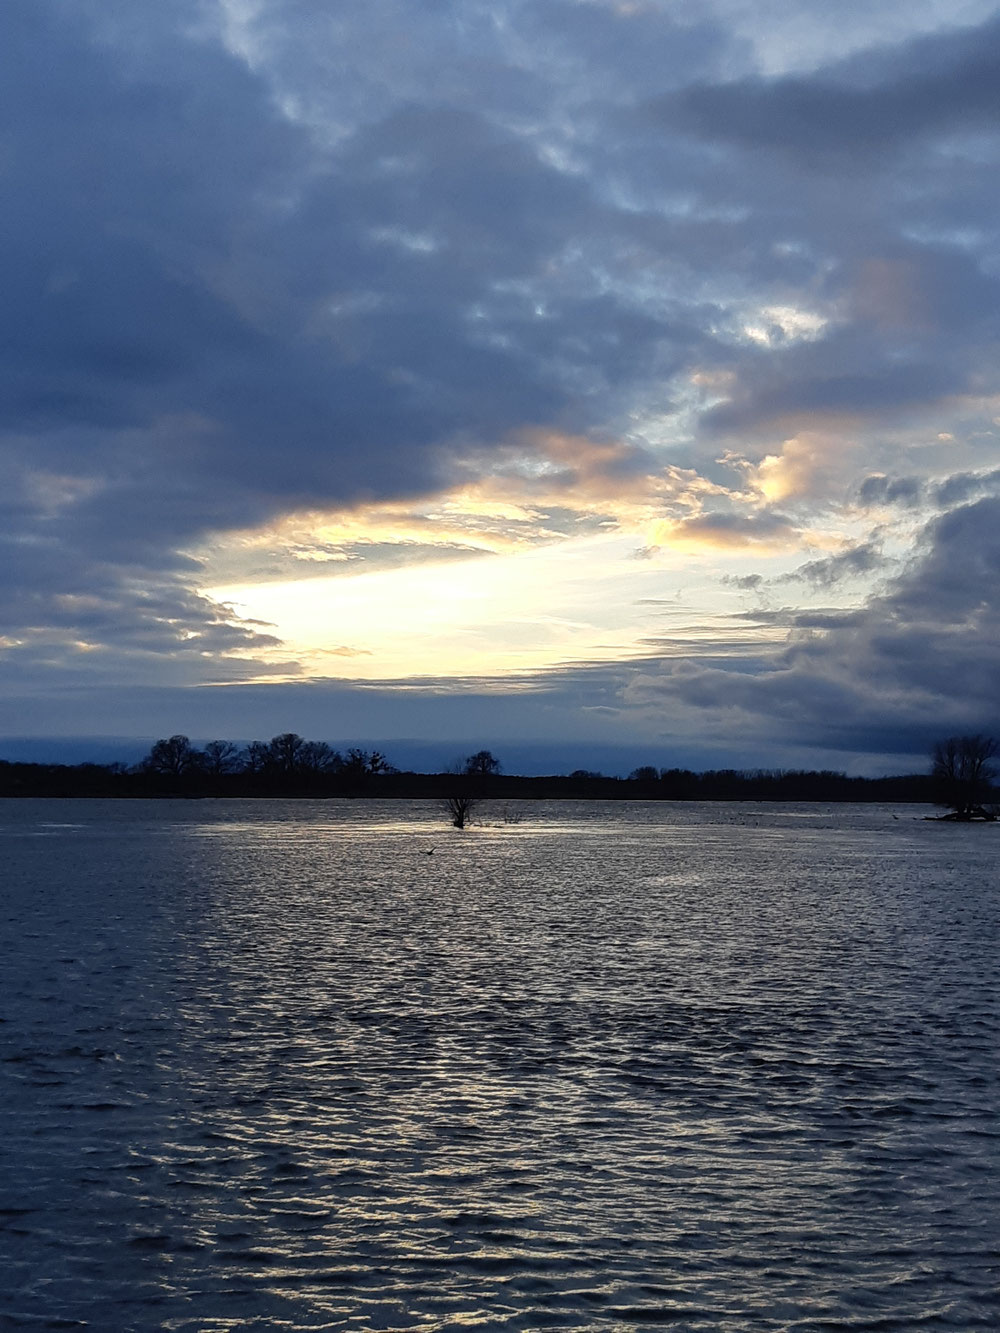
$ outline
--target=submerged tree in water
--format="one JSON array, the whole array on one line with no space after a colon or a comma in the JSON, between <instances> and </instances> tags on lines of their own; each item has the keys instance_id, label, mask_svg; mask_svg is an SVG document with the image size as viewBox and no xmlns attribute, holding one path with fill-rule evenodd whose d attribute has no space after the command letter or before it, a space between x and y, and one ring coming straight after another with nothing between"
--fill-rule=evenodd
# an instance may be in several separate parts
<instances>
[{"instance_id":1,"label":"submerged tree in water","mask_svg":"<svg viewBox=\"0 0 1000 1333\"><path fill-rule=\"evenodd\" d=\"M454 795L446 798L446 806L454 828L463 829L470 820L477 803L474 797L467 795Z\"/></svg>"},{"instance_id":2,"label":"submerged tree in water","mask_svg":"<svg viewBox=\"0 0 1000 1333\"><path fill-rule=\"evenodd\" d=\"M489 751L484 749L468 756L463 760L456 762L449 771L453 776L453 789L445 799L445 808L455 828L464 829L472 820L473 811L480 805L481 801L493 794L493 781L501 771L500 761Z\"/></svg>"},{"instance_id":3,"label":"submerged tree in water","mask_svg":"<svg viewBox=\"0 0 1000 1333\"><path fill-rule=\"evenodd\" d=\"M991 797L996 770L991 761L1000 749L995 738L978 734L950 737L935 744L932 756L932 773L937 803L952 809L951 818L962 821L969 821L976 818L993 819L995 815L985 809L985 804Z\"/></svg>"}]
</instances>

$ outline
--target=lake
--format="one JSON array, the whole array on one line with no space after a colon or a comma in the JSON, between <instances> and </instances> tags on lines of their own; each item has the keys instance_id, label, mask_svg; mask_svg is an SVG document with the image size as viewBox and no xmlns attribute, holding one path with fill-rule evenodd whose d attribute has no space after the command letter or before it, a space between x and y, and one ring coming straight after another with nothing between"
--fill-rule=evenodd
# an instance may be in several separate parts
<instances>
[{"instance_id":1,"label":"lake","mask_svg":"<svg viewBox=\"0 0 1000 1333\"><path fill-rule=\"evenodd\" d=\"M483 812L487 823L458 833L431 802L0 801L0 1102L3 1172L0 1188L0 1326L115 1330L540 1329L775 1331L995 1329L1000 1325L998 828L925 823L923 807L549 803Z\"/></svg>"}]
</instances>

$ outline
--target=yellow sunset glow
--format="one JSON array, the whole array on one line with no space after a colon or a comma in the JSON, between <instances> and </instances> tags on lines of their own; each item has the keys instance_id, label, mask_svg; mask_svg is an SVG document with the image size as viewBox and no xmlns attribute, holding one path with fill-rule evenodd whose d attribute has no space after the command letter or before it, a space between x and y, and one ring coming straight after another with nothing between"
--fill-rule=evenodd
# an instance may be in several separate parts
<instances>
[{"instance_id":1,"label":"yellow sunset glow","mask_svg":"<svg viewBox=\"0 0 1000 1333\"><path fill-rule=\"evenodd\" d=\"M687 645L716 640L727 614L739 609L732 591L720 585L719 574L742 569L739 554L711 549L703 561L652 548L637 550L635 536L618 533L498 555L355 574L272 582L219 585L203 590L215 600L231 606L238 615L270 625L283 644L263 657L279 663L293 657L306 676L347 676L374 681L409 676L492 676L550 669L571 662L621 660L646 653L651 636ZM751 642L774 633L749 624L725 625L723 633Z\"/></svg>"},{"instance_id":2,"label":"yellow sunset glow","mask_svg":"<svg viewBox=\"0 0 1000 1333\"><path fill-rule=\"evenodd\" d=\"M629 653L635 634L625 610L597 620L591 595L595 582L612 582L614 575L595 572L596 547L603 546L606 558L620 564L622 540L524 552L519 556L491 556L341 577L210 588L211 598L232 605L241 615L272 623L287 648L292 647L307 672L344 674L374 679L414 674L468 674L536 669L570 658L592 659Z\"/></svg>"},{"instance_id":3,"label":"yellow sunset glow","mask_svg":"<svg viewBox=\"0 0 1000 1333\"><path fill-rule=\"evenodd\" d=\"M789 439L758 463L734 454L722 459L734 478L733 489L677 465L661 464L619 440L592 441L541 430L522 432L492 455L492 474L472 480L460 476L450 488L414 499L372 501L347 508L292 512L258 528L226 534L196 554L207 573L203 592L242 619L263 624L281 643L253 652L263 670L313 678L334 676L373 681L411 677L497 677L551 670L572 663L626 660L679 645L759 642L780 632L739 616L746 608L733 590L750 556L757 565L779 576L810 552L839 549L849 534L803 529L792 517L768 511L768 501L787 497L824 470L824 439Z\"/></svg>"}]
</instances>

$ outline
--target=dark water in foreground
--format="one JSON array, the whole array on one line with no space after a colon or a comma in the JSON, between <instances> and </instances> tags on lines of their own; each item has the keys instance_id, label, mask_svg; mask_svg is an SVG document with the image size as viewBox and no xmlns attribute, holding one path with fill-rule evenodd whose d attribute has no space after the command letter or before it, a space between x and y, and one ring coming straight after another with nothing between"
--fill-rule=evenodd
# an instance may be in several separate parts
<instances>
[{"instance_id":1,"label":"dark water in foreground","mask_svg":"<svg viewBox=\"0 0 1000 1333\"><path fill-rule=\"evenodd\" d=\"M995 1329L1000 1326L998 829L922 824L914 808L712 806L529 805L523 824L453 832L430 805L302 802L104 803L0 801L0 1106L4 1167L0 1192L0 1327L85 1327L99 1330L498 1329L851 1330Z\"/></svg>"}]
</instances>

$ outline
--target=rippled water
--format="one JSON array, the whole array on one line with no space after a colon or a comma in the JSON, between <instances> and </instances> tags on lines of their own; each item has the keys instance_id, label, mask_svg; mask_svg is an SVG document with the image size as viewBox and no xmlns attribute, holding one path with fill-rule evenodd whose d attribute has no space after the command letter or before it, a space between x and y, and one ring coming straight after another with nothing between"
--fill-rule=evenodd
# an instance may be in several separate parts
<instances>
[{"instance_id":1,"label":"rippled water","mask_svg":"<svg viewBox=\"0 0 1000 1333\"><path fill-rule=\"evenodd\" d=\"M1000 830L920 823L918 809L725 805L528 805L523 823L453 832L435 807L418 803L0 801L3 1177L0 1196L0 1325L116 1330L443 1329L914 1330L1000 1327L997 855Z\"/></svg>"}]
</instances>

